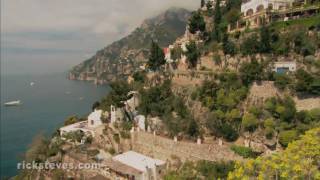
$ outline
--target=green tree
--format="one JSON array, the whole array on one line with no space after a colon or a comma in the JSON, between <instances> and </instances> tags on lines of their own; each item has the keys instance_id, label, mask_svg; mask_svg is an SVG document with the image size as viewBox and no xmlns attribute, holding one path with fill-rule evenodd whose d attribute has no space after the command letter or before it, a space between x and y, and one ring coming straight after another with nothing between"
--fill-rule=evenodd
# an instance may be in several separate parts
<instances>
[{"instance_id":1,"label":"green tree","mask_svg":"<svg viewBox=\"0 0 320 180\"><path fill-rule=\"evenodd\" d=\"M311 74L310 74L304 70L302 69L298 69L296 72L296 81L295 88L297 92L310 92L311 88L311 84L312 84L314 80Z\"/></svg>"},{"instance_id":2,"label":"green tree","mask_svg":"<svg viewBox=\"0 0 320 180\"><path fill-rule=\"evenodd\" d=\"M236 46L233 42L229 40L228 35L229 34L225 34L223 38L223 48L224 54L227 54L233 56L235 55L237 50L236 51Z\"/></svg>"},{"instance_id":3,"label":"green tree","mask_svg":"<svg viewBox=\"0 0 320 180\"><path fill-rule=\"evenodd\" d=\"M259 122L257 118L252 114L250 113L246 113L242 118L242 127L246 130L252 132L258 127Z\"/></svg>"},{"instance_id":4,"label":"green tree","mask_svg":"<svg viewBox=\"0 0 320 180\"><path fill-rule=\"evenodd\" d=\"M151 70L155 71L159 70L161 66L165 64L165 56L163 51L156 42L152 41L150 52L149 60L148 61L148 65Z\"/></svg>"},{"instance_id":5,"label":"green tree","mask_svg":"<svg viewBox=\"0 0 320 180\"><path fill-rule=\"evenodd\" d=\"M253 81L258 80L258 81L261 80L263 71L263 67L258 61L254 60L253 60L249 63L246 62L242 64L239 70L241 79L244 84L247 85L251 84Z\"/></svg>"},{"instance_id":6,"label":"green tree","mask_svg":"<svg viewBox=\"0 0 320 180\"><path fill-rule=\"evenodd\" d=\"M281 90L284 90L291 82L291 81L290 77L286 74L275 74L274 79L275 77L275 81L274 83L277 88Z\"/></svg>"},{"instance_id":7,"label":"green tree","mask_svg":"<svg viewBox=\"0 0 320 180\"><path fill-rule=\"evenodd\" d=\"M271 47L270 32L268 27L264 26L263 25L260 29L260 52L263 53L269 53L271 51Z\"/></svg>"},{"instance_id":8,"label":"green tree","mask_svg":"<svg viewBox=\"0 0 320 180\"><path fill-rule=\"evenodd\" d=\"M281 131L279 134L279 143L284 146L287 147L289 143L297 139L298 137L298 132L295 130L287 130L285 131Z\"/></svg>"},{"instance_id":9,"label":"green tree","mask_svg":"<svg viewBox=\"0 0 320 180\"><path fill-rule=\"evenodd\" d=\"M189 29L190 33L195 34L197 31L204 32L206 28L206 24L203 17L199 11L195 11L197 12L193 12L190 18L189 23Z\"/></svg>"},{"instance_id":10,"label":"green tree","mask_svg":"<svg viewBox=\"0 0 320 180\"><path fill-rule=\"evenodd\" d=\"M214 14L214 18L213 22L214 24L213 35L212 35L214 40L218 41L219 43L220 39L220 26L222 18L222 16L220 4L220 0L217 0L215 5Z\"/></svg>"},{"instance_id":11,"label":"green tree","mask_svg":"<svg viewBox=\"0 0 320 180\"><path fill-rule=\"evenodd\" d=\"M203 8L204 7L206 3L205 4L205 0L201 0L201 8Z\"/></svg>"},{"instance_id":12,"label":"green tree","mask_svg":"<svg viewBox=\"0 0 320 180\"><path fill-rule=\"evenodd\" d=\"M243 40L240 47L241 53L245 55L250 55L258 53L260 48L259 45L258 36L255 34L253 34Z\"/></svg>"},{"instance_id":13,"label":"green tree","mask_svg":"<svg viewBox=\"0 0 320 180\"><path fill-rule=\"evenodd\" d=\"M187 48L186 56L188 61L191 68L195 68L197 66L198 60L200 56L200 53L196 44L195 41L191 41L188 45L187 43L186 49Z\"/></svg>"}]
</instances>

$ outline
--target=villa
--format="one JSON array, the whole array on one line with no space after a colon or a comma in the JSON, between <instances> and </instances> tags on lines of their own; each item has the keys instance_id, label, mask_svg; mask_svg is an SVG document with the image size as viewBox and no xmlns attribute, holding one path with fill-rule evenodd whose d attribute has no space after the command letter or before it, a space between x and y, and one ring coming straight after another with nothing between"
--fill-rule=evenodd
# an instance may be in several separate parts
<instances>
[{"instance_id":1,"label":"villa","mask_svg":"<svg viewBox=\"0 0 320 180\"><path fill-rule=\"evenodd\" d=\"M313 16L320 13L320 9L319 5L312 5L305 7L303 5L307 1L293 0L244 0L241 5L241 15L242 13L241 19L235 24L230 24L228 27L228 31L231 32L237 30L243 30L247 28L251 29L260 27L261 25L266 24L273 22L280 21L286 21L292 19L296 19L304 17L308 17Z\"/></svg>"}]
</instances>

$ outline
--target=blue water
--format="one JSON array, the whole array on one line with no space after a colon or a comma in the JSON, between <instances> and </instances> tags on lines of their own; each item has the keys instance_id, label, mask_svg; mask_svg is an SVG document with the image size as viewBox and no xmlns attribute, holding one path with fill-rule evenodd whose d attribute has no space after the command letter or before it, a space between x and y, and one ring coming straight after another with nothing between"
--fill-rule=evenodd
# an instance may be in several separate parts
<instances>
[{"instance_id":1,"label":"blue water","mask_svg":"<svg viewBox=\"0 0 320 180\"><path fill-rule=\"evenodd\" d=\"M67 80L65 74L53 74L49 75L8 75L1 76L1 177L17 175L16 163L21 160L21 156L26 150L35 135L42 132L49 136L59 127L63 124L65 118L71 115L85 116L90 113L92 104L106 95L109 89L107 86L96 86L91 83ZM20 107L4 107L3 104L8 101L16 100L20 99L23 103ZM30 86L30 82L35 82L35 86ZM83 96L83 100L79 99Z\"/></svg>"}]
</instances>

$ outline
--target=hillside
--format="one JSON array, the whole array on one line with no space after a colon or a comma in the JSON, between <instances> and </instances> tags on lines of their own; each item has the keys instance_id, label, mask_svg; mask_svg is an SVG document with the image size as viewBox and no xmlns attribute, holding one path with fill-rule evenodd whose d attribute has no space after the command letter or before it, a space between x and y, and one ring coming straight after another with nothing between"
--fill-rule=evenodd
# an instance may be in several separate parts
<instances>
[{"instance_id":1,"label":"hillside","mask_svg":"<svg viewBox=\"0 0 320 180\"><path fill-rule=\"evenodd\" d=\"M108 81L117 79L117 77L125 77L132 72L147 60L148 50L152 40L156 41L163 47L168 45L174 41L185 32L186 25L190 14L188 10L177 8L170 8L170 9L159 15L150 19L145 20L140 27L136 28L131 34L121 39L98 51L93 57L76 66L70 71L69 78L71 79L95 81L97 83L105 83Z\"/></svg>"}]
</instances>

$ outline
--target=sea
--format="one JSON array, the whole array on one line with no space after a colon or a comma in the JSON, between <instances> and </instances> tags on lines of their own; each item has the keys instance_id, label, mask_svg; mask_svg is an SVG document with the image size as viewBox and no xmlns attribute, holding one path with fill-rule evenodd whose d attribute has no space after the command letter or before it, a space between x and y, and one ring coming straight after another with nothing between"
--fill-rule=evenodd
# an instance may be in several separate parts
<instances>
[{"instance_id":1,"label":"sea","mask_svg":"<svg viewBox=\"0 0 320 180\"><path fill-rule=\"evenodd\" d=\"M44 134L49 137L60 127L62 126L65 119L70 116L75 115L82 117L87 116L91 111L92 104L108 94L110 88L106 85L97 86L92 83L86 82L68 80L65 73L53 73L55 74L21 75L1 75L1 119L0 123L1 129L1 177L12 177L18 173L17 167L17 163L22 160L22 156L32 141L33 137L40 133ZM3 105L7 101L21 100L22 105L13 107L7 107Z\"/></svg>"}]
</instances>

